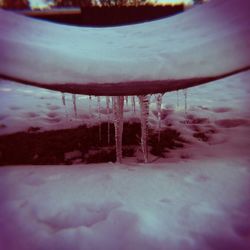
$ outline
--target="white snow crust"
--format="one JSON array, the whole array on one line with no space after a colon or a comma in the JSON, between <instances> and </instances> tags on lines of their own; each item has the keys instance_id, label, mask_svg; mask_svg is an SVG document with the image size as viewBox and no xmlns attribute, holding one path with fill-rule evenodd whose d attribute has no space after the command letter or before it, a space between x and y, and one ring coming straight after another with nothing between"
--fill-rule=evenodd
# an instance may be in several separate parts
<instances>
[{"instance_id":1,"label":"white snow crust","mask_svg":"<svg viewBox=\"0 0 250 250\"><path fill-rule=\"evenodd\" d=\"M221 148L228 148L229 142L226 147L222 146L210 150L210 156L200 155L192 159L169 159L162 163L140 164L133 163L122 165L113 164L62 166L28 166L6 167L0 169L0 233L0 249L17 250L53 250L57 249L70 250L115 250L119 249L128 250L136 250L140 249L151 250L215 250L228 249L247 250L250 246L250 210L249 187L250 179L249 156L241 154L221 155Z\"/></svg>"},{"instance_id":2,"label":"white snow crust","mask_svg":"<svg viewBox=\"0 0 250 250\"><path fill-rule=\"evenodd\" d=\"M207 77L218 77L224 74L250 67L250 35L249 0L240 1L234 0L215 0L205 4L191 9L182 14L169 18L141 24L108 28L97 28L75 27L50 23L36 20L1 10L0 15L0 46L1 50L0 75L9 78L13 78L18 81L68 92L103 95L108 93L117 95L136 94L143 92L163 92L169 88L179 88L197 84L194 79L202 79L199 83L205 82Z\"/></svg>"},{"instance_id":3,"label":"white snow crust","mask_svg":"<svg viewBox=\"0 0 250 250\"><path fill-rule=\"evenodd\" d=\"M17 250L53 250L57 249L70 250L115 250L119 249L128 250L144 249L149 250L216 250L227 249L248 250L250 246L250 138L250 114L249 110L250 90L250 71L187 90L187 113L185 113L183 92L179 91L179 99L177 103L175 91L163 95L161 127L168 127L170 123L183 136L191 142L184 147L168 152L165 158L159 159L149 156L149 164L136 163L140 156L123 159L124 164L113 164L115 163L63 166L12 166L0 167L0 249ZM49 121L58 118L66 117L60 94L55 92L9 82L2 82L0 105L1 123L8 126L0 126L2 132L26 129L25 125L34 123L48 129L61 127L65 123ZM76 126L79 121L93 123L98 120L97 101L92 97L92 118L88 113L88 97L77 96L78 118L74 117L73 104L70 95L66 95L66 103L68 118L67 126ZM192 136L194 125L203 131L212 129L216 131L208 142L199 141ZM157 127L157 106L153 95L151 99L149 125ZM129 121L138 120L139 111L137 102L135 115L131 107L124 103L124 114ZM65 158L77 157L81 152L73 151L65 154ZM108 119L102 108L101 119ZM50 114L52 109L57 116L53 118ZM34 114L27 119L27 114Z\"/></svg>"},{"instance_id":4,"label":"white snow crust","mask_svg":"<svg viewBox=\"0 0 250 250\"><path fill-rule=\"evenodd\" d=\"M0 250L145 250L250 250L250 110L250 70L206 84L190 88L185 93L181 91L167 93L162 97L161 128L173 127L189 142L184 147L168 151L163 159L149 155L149 164L140 164L142 156L138 153L134 158L125 158L122 165L114 163L64 166L0 166ZM180 79L190 77L214 76L249 65L248 51L249 45L249 21L247 17L249 1L241 1L243 8L237 5L238 1L214 1L175 17L145 24L103 29L79 28L38 21L2 11L0 13L0 46L1 52L0 73L28 81L41 82L54 88L51 84L71 82L79 84L76 89L83 84L93 82L102 85L112 80L118 90L122 81L128 82L128 87L134 88L132 82L156 79ZM20 131L29 131L29 127L39 127L41 131L46 130L75 127L82 124L94 124L109 119L106 108L106 99L101 97L99 107L97 98L92 96L90 104L89 96L75 95L76 106L71 94L65 94L66 106L62 105L62 93L0 79L0 136ZM150 98L149 127L157 129L159 125L156 99L153 94ZM139 104L137 100L134 113L131 103L124 103L124 120L139 122ZM78 159L81 155L80 151L65 152L65 159ZM210 137L208 141L199 140L192 135L198 130ZM185 106L184 93L188 94ZM164 29L172 31L164 33Z\"/></svg>"}]
</instances>

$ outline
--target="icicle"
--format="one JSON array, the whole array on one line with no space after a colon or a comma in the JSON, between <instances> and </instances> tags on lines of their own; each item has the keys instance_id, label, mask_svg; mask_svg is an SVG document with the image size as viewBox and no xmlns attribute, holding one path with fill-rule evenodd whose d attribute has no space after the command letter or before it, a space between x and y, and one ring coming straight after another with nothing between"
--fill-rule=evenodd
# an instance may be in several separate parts
<instances>
[{"instance_id":1,"label":"icicle","mask_svg":"<svg viewBox=\"0 0 250 250\"><path fill-rule=\"evenodd\" d=\"M177 105L176 110L179 110L179 90L176 91L176 96L177 100L175 101L177 101Z\"/></svg>"},{"instance_id":2,"label":"icicle","mask_svg":"<svg viewBox=\"0 0 250 250\"><path fill-rule=\"evenodd\" d=\"M65 93L62 92L61 95L62 93L62 102L64 106L66 106Z\"/></svg>"},{"instance_id":3,"label":"icicle","mask_svg":"<svg viewBox=\"0 0 250 250\"><path fill-rule=\"evenodd\" d=\"M128 105L128 96L125 96L125 101L127 107Z\"/></svg>"},{"instance_id":4,"label":"icicle","mask_svg":"<svg viewBox=\"0 0 250 250\"><path fill-rule=\"evenodd\" d=\"M101 127L101 111L100 113L101 105L101 100L99 95L97 98L98 112L98 117L99 131L99 142L101 142L101 132L102 134Z\"/></svg>"},{"instance_id":5,"label":"icicle","mask_svg":"<svg viewBox=\"0 0 250 250\"><path fill-rule=\"evenodd\" d=\"M66 105L66 100L65 93L61 92L62 96L62 101L65 111L66 118L68 119L68 115Z\"/></svg>"},{"instance_id":6,"label":"icicle","mask_svg":"<svg viewBox=\"0 0 250 250\"><path fill-rule=\"evenodd\" d=\"M123 125L123 116L124 100L124 96L115 96L117 97L112 97L113 109L114 119L115 133L116 151L116 161L120 163L122 162L122 143Z\"/></svg>"},{"instance_id":7,"label":"icicle","mask_svg":"<svg viewBox=\"0 0 250 250\"><path fill-rule=\"evenodd\" d=\"M76 95L74 94L72 94L72 98L74 110L75 118L77 118L77 110L76 99Z\"/></svg>"},{"instance_id":8,"label":"icicle","mask_svg":"<svg viewBox=\"0 0 250 250\"><path fill-rule=\"evenodd\" d=\"M185 89L183 90L185 101L185 113L187 113L187 89Z\"/></svg>"},{"instance_id":9,"label":"icicle","mask_svg":"<svg viewBox=\"0 0 250 250\"><path fill-rule=\"evenodd\" d=\"M161 107L162 103L162 99L163 95L162 94L158 94L156 97L157 106L157 110L158 126L158 142L160 142L161 130L161 117L162 111Z\"/></svg>"},{"instance_id":10,"label":"icicle","mask_svg":"<svg viewBox=\"0 0 250 250\"><path fill-rule=\"evenodd\" d=\"M141 114L141 144L144 160L145 163L149 162L148 161L148 147L147 143L148 131L148 125L149 107L149 100L148 96L142 95L143 96L138 96L140 104Z\"/></svg>"},{"instance_id":11,"label":"icicle","mask_svg":"<svg viewBox=\"0 0 250 250\"><path fill-rule=\"evenodd\" d=\"M107 137L108 143L109 146L110 142L110 99L107 95L106 100L106 108L108 121L107 126L107 133L108 139Z\"/></svg>"},{"instance_id":12,"label":"icicle","mask_svg":"<svg viewBox=\"0 0 250 250\"><path fill-rule=\"evenodd\" d=\"M136 107L135 96L131 96L131 101L134 114L135 112L136 114Z\"/></svg>"},{"instance_id":13,"label":"icicle","mask_svg":"<svg viewBox=\"0 0 250 250\"><path fill-rule=\"evenodd\" d=\"M89 107L88 105L89 111L89 115L92 116L92 97L93 96L89 95Z\"/></svg>"}]
</instances>

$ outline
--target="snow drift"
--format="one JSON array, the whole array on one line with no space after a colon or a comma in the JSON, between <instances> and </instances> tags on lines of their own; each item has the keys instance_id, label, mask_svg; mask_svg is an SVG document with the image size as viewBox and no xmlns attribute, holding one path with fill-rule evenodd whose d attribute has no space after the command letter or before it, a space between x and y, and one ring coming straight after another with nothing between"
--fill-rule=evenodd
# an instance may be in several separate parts
<instances>
[{"instance_id":1,"label":"snow drift","mask_svg":"<svg viewBox=\"0 0 250 250\"><path fill-rule=\"evenodd\" d=\"M0 73L1 77L28 84L72 93L102 95L122 95L143 94L170 91L211 81L231 74L249 69L250 65L250 28L249 10L250 4L248 0L239 1L235 0L216 0L190 10L180 15L166 19L135 25L111 28L96 28L76 27L61 25L35 20L0 10L0 30L1 34L0 43L1 52Z\"/></svg>"}]
</instances>

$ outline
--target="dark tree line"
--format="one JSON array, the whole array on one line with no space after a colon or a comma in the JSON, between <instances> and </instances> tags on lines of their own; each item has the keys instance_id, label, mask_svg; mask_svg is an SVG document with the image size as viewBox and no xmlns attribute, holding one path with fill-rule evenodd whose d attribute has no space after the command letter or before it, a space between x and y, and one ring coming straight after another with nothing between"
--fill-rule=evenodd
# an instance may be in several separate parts
<instances>
[{"instance_id":1,"label":"dark tree line","mask_svg":"<svg viewBox=\"0 0 250 250\"><path fill-rule=\"evenodd\" d=\"M146 0L54 0L54 6L57 7L81 7L82 9L86 7L98 6L107 7L112 7L117 6L115 7L122 6L139 6L144 4ZM2 8L11 9L27 9L31 6L29 6L29 1L27 0L0 0L0 4ZM47 2L52 2L48 0Z\"/></svg>"},{"instance_id":2,"label":"dark tree line","mask_svg":"<svg viewBox=\"0 0 250 250\"><path fill-rule=\"evenodd\" d=\"M106 7L119 6L138 6L144 4L146 0L56 0L54 1L56 6L79 6L83 8L83 7L100 6Z\"/></svg>"},{"instance_id":3,"label":"dark tree line","mask_svg":"<svg viewBox=\"0 0 250 250\"><path fill-rule=\"evenodd\" d=\"M14 0L16 1L10 0L2 0L1 3L1 7L9 9L25 9L29 8L29 4L28 0Z\"/></svg>"}]
</instances>

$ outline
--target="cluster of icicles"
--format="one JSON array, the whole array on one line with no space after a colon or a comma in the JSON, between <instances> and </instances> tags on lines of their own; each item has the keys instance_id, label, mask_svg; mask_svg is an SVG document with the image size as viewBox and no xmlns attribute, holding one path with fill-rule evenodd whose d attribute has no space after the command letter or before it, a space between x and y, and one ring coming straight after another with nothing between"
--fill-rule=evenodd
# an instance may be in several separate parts
<instances>
[{"instance_id":1,"label":"cluster of icicles","mask_svg":"<svg viewBox=\"0 0 250 250\"><path fill-rule=\"evenodd\" d=\"M141 133L141 148L144 162L147 163L148 161L148 146L147 142L148 134L148 125L149 111L150 95L141 95L137 96L111 96L113 97L106 96L106 108L108 116L108 145L110 142L110 122L114 122L115 132L116 160L117 162L122 163L122 146L123 124L124 103L128 104L130 98L133 112L136 112L136 97L138 98L140 109ZM157 110L158 128L158 141L160 141L161 120L162 104L162 98L164 94L160 93L155 95L156 105ZM97 96L98 113L99 125L99 141L101 137L101 111L101 97ZM72 93L72 99L74 110L75 117L77 117L76 95ZM184 90L185 104L185 113L187 108L187 90ZM66 94L62 93L62 103L66 108L66 100L65 95ZM92 96L89 96L89 112L91 115L91 104ZM179 95L177 90L177 106L179 106ZM113 114L111 120L110 113Z\"/></svg>"}]
</instances>

